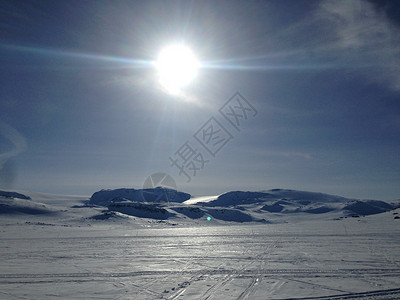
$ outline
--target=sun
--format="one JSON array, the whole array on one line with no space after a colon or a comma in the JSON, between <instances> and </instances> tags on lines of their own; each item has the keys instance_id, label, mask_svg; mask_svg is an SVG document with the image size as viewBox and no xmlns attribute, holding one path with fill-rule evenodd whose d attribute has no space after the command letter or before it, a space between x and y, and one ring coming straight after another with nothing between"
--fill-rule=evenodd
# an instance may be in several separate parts
<instances>
[{"instance_id":1,"label":"sun","mask_svg":"<svg viewBox=\"0 0 400 300\"><path fill-rule=\"evenodd\" d=\"M164 90L171 94L177 94L181 93L183 88L187 86L196 76L200 65L197 59L189 47L178 44L176 45L172 45L165 48L161 51L155 64L158 73L159 81Z\"/></svg>"}]
</instances>

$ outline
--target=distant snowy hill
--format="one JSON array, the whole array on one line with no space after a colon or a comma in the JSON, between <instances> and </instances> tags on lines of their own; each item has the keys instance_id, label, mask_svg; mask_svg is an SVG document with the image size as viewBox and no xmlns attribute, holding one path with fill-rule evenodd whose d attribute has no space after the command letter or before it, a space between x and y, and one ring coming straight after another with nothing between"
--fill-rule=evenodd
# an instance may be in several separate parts
<instances>
[{"instance_id":1,"label":"distant snowy hill","mask_svg":"<svg viewBox=\"0 0 400 300\"><path fill-rule=\"evenodd\" d=\"M267 222L273 217L288 215L324 215L331 217L369 215L385 212L394 209L394 205L383 201L371 200L360 200L320 193L282 189L274 189L260 192L244 191L232 191L216 197L202 197L189 200L190 195L182 192L160 188L142 190L128 189L104 190L94 193L88 203L107 207L108 211L104 212L104 218L108 217L110 212L116 212L136 217L162 220L171 219L196 219L205 218L233 222ZM101 219L102 215L97 217Z\"/></svg>"},{"instance_id":2,"label":"distant snowy hill","mask_svg":"<svg viewBox=\"0 0 400 300\"><path fill-rule=\"evenodd\" d=\"M0 214L26 214L30 215L47 214L54 212L52 209L41 203L37 203L31 200L29 196L15 192L0 191Z\"/></svg>"},{"instance_id":3,"label":"distant snowy hill","mask_svg":"<svg viewBox=\"0 0 400 300\"><path fill-rule=\"evenodd\" d=\"M389 203L385 201L352 199L320 193L282 189L274 189L260 192L246 191L233 191L217 196L191 198L190 194L173 190L158 187L150 189L128 189L102 190L94 193L91 197L58 195L35 193L21 193L13 191L0 191L0 214L11 218L16 214L34 217L38 215L49 217L53 216L67 220L88 220L99 222L116 221L137 222L141 220L150 221L197 222L211 221L216 223L233 222L260 222L264 223L277 222L289 222L294 220L329 219L377 214L389 211L399 207L400 202L395 200Z\"/></svg>"},{"instance_id":4,"label":"distant snowy hill","mask_svg":"<svg viewBox=\"0 0 400 300\"><path fill-rule=\"evenodd\" d=\"M382 201L372 200L365 200L363 201L357 200L346 204L346 205L343 209L352 213L354 213L360 215L369 215L381 213L391 210L395 208L390 204Z\"/></svg>"},{"instance_id":5,"label":"distant snowy hill","mask_svg":"<svg viewBox=\"0 0 400 300\"><path fill-rule=\"evenodd\" d=\"M145 189L141 190L131 189L102 190L93 194L89 201L90 205L98 205L107 207L109 211L121 213L131 216L142 218L146 218L164 220L172 218L176 219L189 218L189 219L210 218L224 221L239 222L244 222L257 221L258 219L245 212L234 208L222 207L209 208L193 205L181 204L191 198L190 194L168 189L158 187L153 189ZM109 212L104 212L103 215L95 216L98 220L109 216Z\"/></svg>"},{"instance_id":6,"label":"distant snowy hill","mask_svg":"<svg viewBox=\"0 0 400 300\"><path fill-rule=\"evenodd\" d=\"M232 206L262 203L267 203L276 201L280 201L284 204L291 203L298 203L302 205L306 205L317 202L326 203L345 203L353 199L352 199L320 193L280 189L272 189L272 190L260 192L240 191L233 191L221 195L216 199L203 204L205 206Z\"/></svg>"},{"instance_id":7,"label":"distant snowy hill","mask_svg":"<svg viewBox=\"0 0 400 300\"><path fill-rule=\"evenodd\" d=\"M166 208L169 202L176 204L178 204L190 199L191 195L189 194L170 189L159 187L154 188L144 189L130 189L124 188L112 190L102 190L94 193L90 199L88 204L103 206L107 207L109 211L116 212L131 216L142 218L147 218L160 220L164 220L176 215L173 210L167 210ZM110 216L108 212L103 212L104 217ZM100 215L95 218L101 219L103 215Z\"/></svg>"},{"instance_id":8,"label":"distant snowy hill","mask_svg":"<svg viewBox=\"0 0 400 300\"><path fill-rule=\"evenodd\" d=\"M321 193L291 190L285 189L274 189L261 192L239 191L234 191L223 194L213 200L205 202L198 201L196 205L207 207L229 207L249 211L258 212L262 211L270 213L290 214L297 213L322 214L333 212L343 212L344 215L368 215L380 213L394 209L394 205L383 201L371 200L363 200L351 199L343 197Z\"/></svg>"},{"instance_id":9,"label":"distant snowy hill","mask_svg":"<svg viewBox=\"0 0 400 300\"><path fill-rule=\"evenodd\" d=\"M16 198L29 200L31 199L30 197L20 193L14 192L4 191L0 190L0 196L2 196L8 198Z\"/></svg>"},{"instance_id":10,"label":"distant snowy hill","mask_svg":"<svg viewBox=\"0 0 400 300\"><path fill-rule=\"evenodd\" d=\"M128 200L136 202L177 202L181 203L189 199L190 199L191 195L189 194L165 188L158 187L151 189L132 189L124 188L112 190L102 190L94 193L90 199L89 203L96 205L107 206L122 199Z\"/></svg>"}]
</instances>

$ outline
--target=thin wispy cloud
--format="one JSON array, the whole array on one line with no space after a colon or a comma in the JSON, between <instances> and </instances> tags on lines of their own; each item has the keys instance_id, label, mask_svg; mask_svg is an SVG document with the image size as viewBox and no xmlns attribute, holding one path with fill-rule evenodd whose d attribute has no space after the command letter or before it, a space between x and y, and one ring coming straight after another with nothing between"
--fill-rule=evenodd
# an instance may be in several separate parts
<instances>
[{"instance_id":1,"label":"thin wispy cloud","mask_svg":"<svg viewBox=\"0 0 400 300\"><path fill-rule=\"evenodd\" d=\"M9 159L14 157L25 151L27 148L27 144L25 138L14 128L7 124L3 122L0 122L0 136L4 137L11 142L13 147L8 151L4 153L0 153L0 166Z\"/></svg>"},{"instance_id":2,"label":"thin wispy cloud","mask_svg":"<svg viewBox=\"0 0 400 300\"><path fill-rule=\"evenodd\" d=\"M370 69L365 71L365 76L369 79L382 83L395 90L400 90L400 78L398 75L400 72L400 31L383 12L378 11L371 3L362 0L348 1L343 0L341 1L326 1L321 3L316 11L313 22L320 24L329 31L327 34L333 38L326 44L327 50L335 51L339 51L343 59L347 60L351 66L351 64L368 67Z\"/></svg>"},{"instance_id":3,"label":"thin wispy cloud","mask_svg":"<svg viewBox=\"0 0 400 300\"><path fill-rule=\"evenodd\" d=\"M372 83L377 83L396 91L400 90L400 42L400 28L382 11L368 1L363 0L345 1L347 0L333 1L319 1L310 13L305 15L302 19L276 31L274 38L275 44L282 49L277 52L282 54L283 63L294 62L304 66L314 66L314 70L339 69L345 69L349 72L355 72ZM287 49L291 49L290 53Z\"/></svg>"}]
</instances>

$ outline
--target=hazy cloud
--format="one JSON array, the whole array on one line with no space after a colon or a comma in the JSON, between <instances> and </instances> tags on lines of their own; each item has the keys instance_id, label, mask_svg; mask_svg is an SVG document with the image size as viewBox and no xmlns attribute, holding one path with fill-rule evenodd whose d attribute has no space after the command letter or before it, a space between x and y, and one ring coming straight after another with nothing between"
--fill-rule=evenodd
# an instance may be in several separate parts
<instances>
[{"instance_id":1,"label":"hazy cloud","mask_svg":"<svg viewBox=\"0 0 400 300\"><path fill-rule=\"evenodd\" d=\"M14 147L9 151L4 153L0 153L0 166L7 161L7 160L16 156L27 149L27 144L25 138L14 128L7 124L3 122L0 122L0 135L4 137L12 143Z\"/></svg>"},{"instance_id":2,"label":"hazy cloud","mask_svg":"<svg viewBox=\"0 0 400 300\"><path fill-rule=\"evenodd\" d=\"M359 0L349 1L343 0L341 1L325 1L320 4L314 17L314 22L319 23L327 29L332 39L326 46L331 50L341 52L349 63L353 63L361 67L365 67L374 72L367 72L366 76L371 79L384 83L396 90L400 90L400 78L398 75L400 72L400 30L384 13L379 11L370 2Z\"/></svg>"}]
</instances>

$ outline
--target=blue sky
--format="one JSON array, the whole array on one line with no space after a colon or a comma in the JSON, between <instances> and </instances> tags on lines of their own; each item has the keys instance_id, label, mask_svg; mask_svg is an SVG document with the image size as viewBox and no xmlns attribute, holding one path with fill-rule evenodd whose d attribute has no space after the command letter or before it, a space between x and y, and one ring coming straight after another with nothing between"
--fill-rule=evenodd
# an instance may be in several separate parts
<instances>
[{"instance_id":1,"label":"blue sky","mask_svg":"<svg viewBox=\"0 0 400 300\"><path fill-rule=\"evenodd\" d=\"M295 1L236 2L232 1L205 2L200 1L0 1L0 188L89 195L102 188L132 187L141 188L146 178L155 172L166 172L174 178L179 189L197 195L217 194L232 190L263 190L273 188L288 188L325 192L350 197L388 200L400 198L400 31L399 4L395 1ZM169 95L160 88L153 63L163 46L182 41L191 48L203 65L194 81L186 88L183 96ZM193 137L212 116L233 136L215 156L211 156ZM258 112L241 121L239 132L218 111L238 91ZM196 174L186 169L191 178L190 182L170 161L186 141L208 161Z\"/></svg>"}]
</instances>

